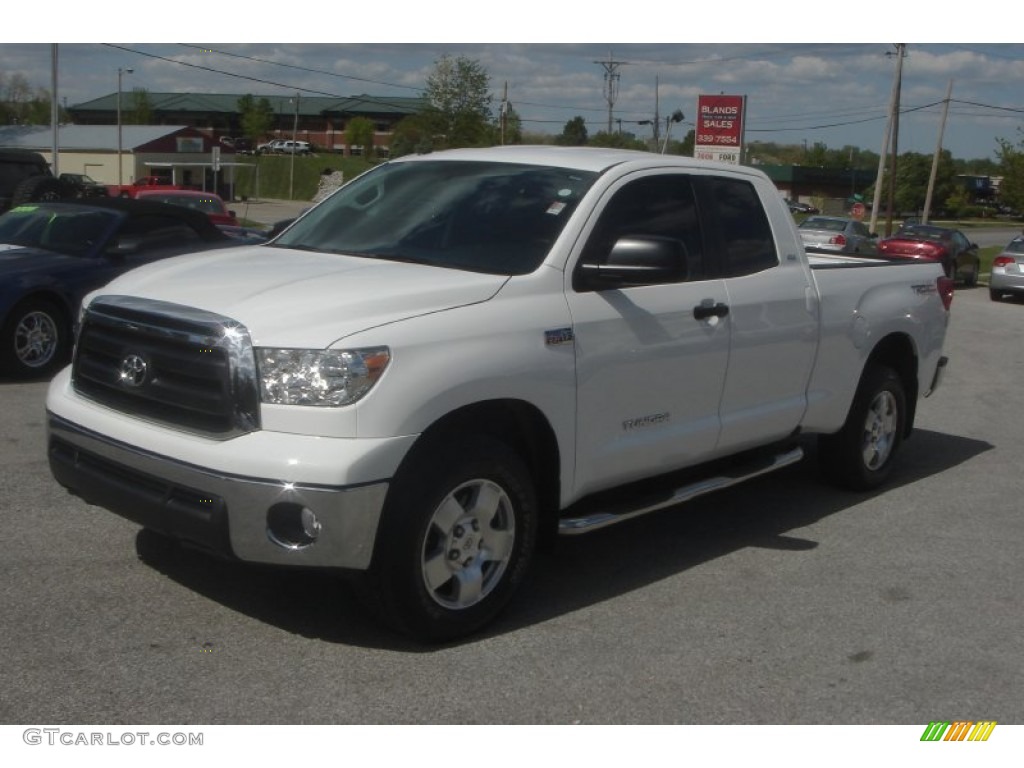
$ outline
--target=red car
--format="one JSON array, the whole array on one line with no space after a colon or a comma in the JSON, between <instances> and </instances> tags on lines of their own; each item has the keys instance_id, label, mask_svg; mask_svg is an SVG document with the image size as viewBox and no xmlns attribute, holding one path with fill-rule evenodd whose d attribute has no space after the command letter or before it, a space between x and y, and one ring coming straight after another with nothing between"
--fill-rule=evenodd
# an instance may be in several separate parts
<instances>
[{"instance_id":1,"label":"red car","mask_svg":"<svg viewBox=\"0 0 1024 768\"><path fill-rule=\"evenodd\" d=\"M194 190L141 190L136 194L136 198L165 203L198 210L206 214L214 224L237 225L235 212L228 209L222 198L213 193Z\"/></svg>"},{"instance_id":2,"label":"red car","mask_svg":"<svg viewBox=\"0 0 1024 768\"><path fill-rule=\"evenodd\" d=\"M947 276L962 279L965 286L977 286L980 264L977 244L970 241L958 230L922 224L913 224L903 227L892 236L880 241L877 248L878 256L938 261L943 264Z\"/></svg>"}]
</instances>

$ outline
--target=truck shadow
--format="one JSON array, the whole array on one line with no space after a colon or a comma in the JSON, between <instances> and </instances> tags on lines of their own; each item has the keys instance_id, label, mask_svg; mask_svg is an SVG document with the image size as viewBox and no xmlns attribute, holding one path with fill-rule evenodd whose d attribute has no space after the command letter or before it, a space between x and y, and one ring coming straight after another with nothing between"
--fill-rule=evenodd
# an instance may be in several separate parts
<instances>
[{"instance_id":1,"label":"truck shadow","mask_svg":"<svg viewBox=\"0 0 1024 768\"><path fill-rule=\"evenodd\" d=\"M995 447L984 441L918 429L886 486L873 494L848 493L825 484L818 476L813 440L806 444L807 459L797 465L697 500L584 536L559 539L535 557L531 576L501 617L482 632L454 645L472 643L534 625L628 593L749 546L798 553L818 547L819 541L788 533L847 510L869 499L951 469ZM239 612L292 633L333 643L410 652L430 652L439 647L416 644L382 627L358 601L346 581L333 572L292 570L226 562L198 552L167 545L163 538L142 530L135 541L140 558L175 582Z\"/></svg>"}]
</instances>

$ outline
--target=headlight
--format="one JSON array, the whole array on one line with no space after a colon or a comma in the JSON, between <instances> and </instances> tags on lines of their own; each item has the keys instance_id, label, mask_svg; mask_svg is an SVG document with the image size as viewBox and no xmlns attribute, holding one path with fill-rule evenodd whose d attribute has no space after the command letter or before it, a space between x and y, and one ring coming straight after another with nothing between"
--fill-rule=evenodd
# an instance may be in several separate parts
<instances>
[{"instance_id":1,"label":"headlight","mask_svg":"<svg viewBox=\"0 0 1024 768\"><path fill-rule=\"evenodd\" d=\"M348 350L317 350L262 348L256 350L262 402L274 404L316 406L343 406L356 402L370 390L383 373L391 359L388 347Z\"/></svg>"}]
</instances>

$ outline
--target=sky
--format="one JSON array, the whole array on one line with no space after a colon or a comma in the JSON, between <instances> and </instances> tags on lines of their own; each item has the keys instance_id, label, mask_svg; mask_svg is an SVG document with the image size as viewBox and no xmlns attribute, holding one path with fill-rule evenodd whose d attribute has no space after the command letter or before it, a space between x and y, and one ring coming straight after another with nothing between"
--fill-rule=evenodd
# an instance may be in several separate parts
<instances>
[{"instance_id":1,"label":"sky","mask_svg":"<svg viewBox=\"0 0 1024 768\"><path fill-rule=\"evenodd\" d=\"M898 151L935 152L946 92L953 85L942 145L960 159L995 158L1001 138L1017 144L1024 136L1024 47L1000 10L999 1L986 3L984 19L955 21L958 38L974 42L950 42L952 19L930 28L914 13L903 18L886 3L864 0L848 10L825 12L774 5L772 18L737 3L725 14L700 18L690 5L651 2L628 14L625 3L613 11L558 10L553 3L522 0L491 16L459 10L466 3L389 4L387 13L340 11L333 17L313 4L286 23L238 18L238 14L212 8L161 23L158 33L141 21L107 22L125 17L112 1L110 15L96 12L105 2L88 4L92 13L80 20L65 13L45 32L58 42L58 98L69 106L116 92L119 67L124 90L320 95L418 96L441 55L464 56L478 61L490 76L495 108L505 91L526 132L558 134L568 120L581 115L591 134L608 128L607 72L618 75L612 113L613 127L647 138L653 129L638 122L682 110L684 122L671 128L676 139L692 128L698 95L723 93L747 96L746 140L750 155L757 157L757 142L855 147L881 153L896 70L895 43L820 41L822 30L870 29L858 39L871 40L882 28L911 31L902 68ZM51 87L52 42L14 42L0 30L0 74L22 73L33 86ZM26 20L4 25L8 29L33 29L29 10L17 10ZM160 43L166 39L195 40L202 34L223 42ZM274 37L285 42L243 42Z\"/></svg>"}]
</instances>

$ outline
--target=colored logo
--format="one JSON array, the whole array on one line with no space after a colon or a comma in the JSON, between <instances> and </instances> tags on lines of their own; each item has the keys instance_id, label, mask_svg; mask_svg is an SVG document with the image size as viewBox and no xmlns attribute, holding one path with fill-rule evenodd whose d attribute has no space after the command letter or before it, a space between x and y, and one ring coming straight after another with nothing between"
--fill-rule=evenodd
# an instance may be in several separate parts
<instances>
[{"instance_id":1,"label":"colored logo","mask_svg":"<svg viewBox=\"0 0 1024 768\"><path fill-rule=\"evenodd\" d=\"M997 721L933 721L928 724L920 740L925 741L987 741L997 724Z\"/></svg>"}]
</instances>

